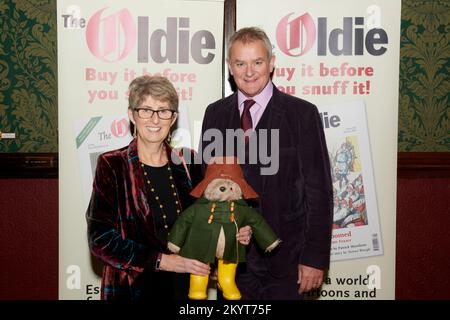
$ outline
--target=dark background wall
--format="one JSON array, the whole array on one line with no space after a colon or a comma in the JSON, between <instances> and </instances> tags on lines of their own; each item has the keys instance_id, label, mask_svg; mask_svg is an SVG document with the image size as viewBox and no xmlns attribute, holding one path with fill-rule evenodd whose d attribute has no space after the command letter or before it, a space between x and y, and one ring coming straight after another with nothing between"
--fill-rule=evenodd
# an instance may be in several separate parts
<instances>
[{"instance_id":1,"label":"dark background wall","mask_svg":"<svg viewBox=\"0 0 450 320\"><path fill-rule=\"evenodd\" d=\"M397 228L396 261L396 299L450 299L450 280L448 276L450 268L450 241L448 236L450 229L450 188L449 177L445 178L399 178L397 189Z\"/></svg>"},{"instance_id":2,"label":"dark background wall","mask_svg":"<svg viewBox=\"0 0 450 320\"><path fill-rule=\"evenodd\" d=\"M399 175L397 192L396 299L450 299L450 278L446 276L450 268L450 242L448 238L450 186L449 162L450 144L448 113L449 84L448 80L449 58L449 36L447 32L450 19L450 5L448 1L424 1L402 0L402 21L399 106L399 148L403 160L399 164ZM56 7L56 0L9 0L0 2L0 106L0 131L17 133L18 140L0 140L0 156L10 153L57 152ZM58 299L58 178L0 178L0 299ZM412 150L431 155L426 160L417 162L417 155ZM4 173L9 168L0 168Z\"/></svg>"},{"instance_id":3,"label":"dark background wall","mask_svg":"<svg viewBox=\"0 0 450 320\"><path fill-rule=\"evenodd\" d=\"M0 300L7 299L58 299L58 179L0 179L0 212L1 216L0 229Z\"/></svg>"}]
</instances>

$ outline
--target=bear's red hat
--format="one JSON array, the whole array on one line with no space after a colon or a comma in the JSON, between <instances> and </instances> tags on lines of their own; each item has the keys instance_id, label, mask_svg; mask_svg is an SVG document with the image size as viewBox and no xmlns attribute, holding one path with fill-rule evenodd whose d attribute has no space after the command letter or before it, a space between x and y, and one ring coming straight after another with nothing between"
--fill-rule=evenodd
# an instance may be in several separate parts
<instances>
[{"instance_id":1,"label":"bear's red hat","mask_svg":"<svg viewBox=\"0 0 450 320\"><path fill-rule=\"evenodd\" d=\"M211 158L210 162L206 170L205 177L190 193L193 196L197 198L201 197L210 182L215 179L227 179L231 180L239 185L241 189L242 193L244 199L254 198L258 198L258 195L249 184L245 181L242 169L241 168L236 157L215 157Z\"/></svg>"}]
</instances>

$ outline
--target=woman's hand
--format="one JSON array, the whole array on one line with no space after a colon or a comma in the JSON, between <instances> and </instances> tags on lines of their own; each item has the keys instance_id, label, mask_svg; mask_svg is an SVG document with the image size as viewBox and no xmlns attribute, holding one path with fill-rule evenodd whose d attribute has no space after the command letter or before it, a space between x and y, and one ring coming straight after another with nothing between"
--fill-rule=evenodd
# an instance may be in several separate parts
<instances>
[{"instance_id":1,"label":"woman's hand","mask_svg":"<svg viewBox=\"0 0 450 320\"><path fill-rule=\"evenodd\" d=\"M248 245L251 239L252 234L252 230L250 226L245 226L241 228L240 228L238 233L236 236L237 240L243 245Z\"/></svg>"},{"instance_id":2,"label":"woman's hand","mask_svg":"<svg viewBox=\"0 0 450 320\"><path fill-rule=\"evenodd\" d=\"M210 269L209 265L201 262L197 260L188 258L182 257L176 254L163 254L161 258L160 266L160 270L181 273L189 273L197 275L209 275Z\"/></svg>"}]
</instances>

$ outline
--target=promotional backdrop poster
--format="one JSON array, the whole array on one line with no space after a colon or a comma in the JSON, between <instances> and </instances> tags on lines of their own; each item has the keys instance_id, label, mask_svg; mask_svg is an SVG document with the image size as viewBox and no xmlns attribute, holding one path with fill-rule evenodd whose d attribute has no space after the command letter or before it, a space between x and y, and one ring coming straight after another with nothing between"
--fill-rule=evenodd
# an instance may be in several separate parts
<instances>
[{"instance_id":1,"label":"promotional backdrop poster","mask_svg":"<svg viewBox=\"0 0 450 320\"><path fill-rule=\"evenodd\" d=\"M393 299L395 292L395 221L399 46L401 0L353 1L302 1L236 0L237 27L258 26L266 31L274 46L275 62L274 82L280 90L317 104L322 117L333 170L335 198L334 223L330 269L322 288L311 293L311 298L328 299ZM131 80L142 74L159 74L168 78L178 91L180 99L179 129L174 136L175 146L197 147L204 110L208 104L222 97L222 76L223 1L156 0L149 2L134 0L126 1L62 1L57 2L58 36L59 161L59 299L99 299L101 265L89 252L85 217L96 159L100 153L126 145L131 138L127 122L127 88Z\"/></svg>"},{"instance_id":2,"label":"promotional backdrop poster","mask_svg":"<svg viewBox=\"0 0 450 320\"><path fill-rule=\"evenodd\" d=\"M127 95L128 85L135 77L146 74L166 76L174 85L179 95L179 111L178 128L172 139L175 146L197 147L204 111L208 104L222 97L223 1L154 0L150 1L131 0L127 1L86 0L72 1L62 0L57 2L58 53L59 151L59 299L99 299L99 294L102 266L89 252L85 214L88 205L97 156L101 153L127 145L131 139L127 113L128 102Z\"/></svg>"},{"instance_id":3,"label":"promotional backdrop poster","mask_svg":"<svg viewBox=\"0 0 450 320\"><path fill-rule=\"evenodd\" d=\"M328 299L395 299L396 166L397 148L398 89L401 7L401 0L346 0L340 1L290 0L282 1L260 0L236 0L237 29L248 26L257 26L265 30L271 40L276 58L273 80L278 89L314 103L321 113L328 145L333 172L335 198L334 223L330 269L322 288L311 293L311 298ZM332 127L339 122L334 116L339 116L341 126Z\"/></svg>"}]
</instances>

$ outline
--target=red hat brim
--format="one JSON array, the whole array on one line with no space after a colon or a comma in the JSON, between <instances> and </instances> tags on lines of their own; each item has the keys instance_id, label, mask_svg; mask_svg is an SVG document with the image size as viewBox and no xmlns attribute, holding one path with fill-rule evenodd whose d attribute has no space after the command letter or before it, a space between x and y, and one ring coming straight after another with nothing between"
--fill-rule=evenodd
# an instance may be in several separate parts
<instances>
[{"instance_id":1,"label":"red hat brim","mask_svg":"<svg viewBox=\"0 0 450 320\"><path fill-rule=\"evenodd\" d=\"M205 178L192 190L190 194L196 198L200 198L211 181L215 179L228 179L233 181L238 184L241 189L243 198L246 199L258 198L258 194L254 190L246 181L244 178L242 170L236 159L233 163L230 163L225 161L218 163L213 163L209 164L206 173Z\"/></svg>"}]
</instances>

